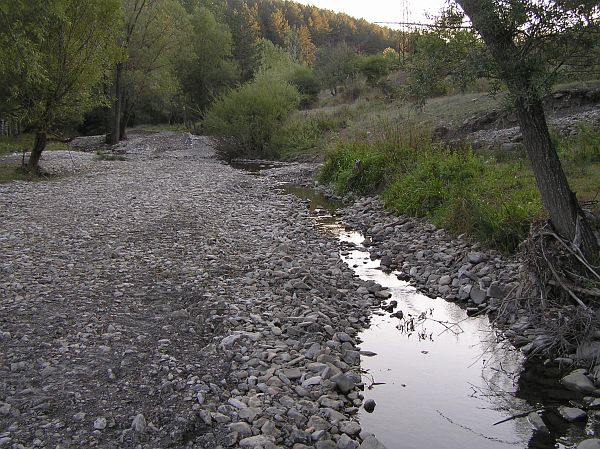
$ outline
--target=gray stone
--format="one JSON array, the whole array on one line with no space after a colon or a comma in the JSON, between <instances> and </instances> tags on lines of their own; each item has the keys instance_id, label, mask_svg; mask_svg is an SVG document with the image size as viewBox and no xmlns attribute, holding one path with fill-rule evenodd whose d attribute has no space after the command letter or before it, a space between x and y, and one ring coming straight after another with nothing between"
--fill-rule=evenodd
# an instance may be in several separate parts
<instances>
[{"instance_id":1,"label":"gray stone","mask_svg":"<svg viewBox=\"0 0 600 449\"><path fill-rule=\"evenodd\" d=\"M262 435L254 436L242 439L239 443L239 446L243 449L261 449L272 448L274 445L274 440L269 437Z\"/></svg>"},{"instance_id":2,"label":"gray stone","mask_svg":"<svg viewBox=\"0 0 600 449\"><path fill-rule=\"evenodd\" d=\"M375 436L368 436L362 443L359 447L359 449L387 449L386 446L379 442Z\"/></svg>"},{"instance_id":3,"label":"gray stone","mask_svg":"<svg viewBox=\"0 0 600 449\"><path fill-rule=\"evenodd\" d=\"M471 288L470 293L470 298L473 303L478 305L483 303L486 299L487 295L486 296L486 291L484 291L477 286L476 285Z\"/></svg>"},{"instance_id":4,"label":"gray stone","mask_svg":"<svg viewBox=\"0 0 600 449\"><path fill-rule=\"evenodd\" d=\"M492 282L487 291L487 296L494 298L503 299L506 294L506 290L504 286L497 282Z\"/></svg>"},{"instance_id":5,"label":"gray stone","mask_svg":"<svg viewBox=\"0 0 600 449\"><path fill-rule=\"evenodd\" d=\"M315 445L315 449L338 449L338 447L334 441L330 440L319 440Z\"/></svg>"},{"instance_id":6,"label":"gray stone","mask_svg":"<svg viewBox=\"0 0 600 449\"><path fill-rule=\"evenodd\" d=\"M106 418L102 417L100 417L96 419L93 424L93 428L97 430L104 430L107 426L107 422Z\"/></svg>"},{"instance_id":7,"label":"gray stone","mask_svg":"<svg viewBox=\"0 0 600 449\"><path fill-rule=\"evenodd\" d=\"M452 280L450 276L448 275L443 275L439 280L439 285L442 286L446 286L450 284Z\"/></svg>"},{"instance_id":8,"label":"gray stone","mask_svg":"<svg viewBox=\"0 0 600 449\"><path fill-rule=\"evenodd\" d=\"M569 422L576 422L583 421L587 418L587 414L585 411L578 408L563 406L558 407L558 411L562 418Z\"/></svg>"},{"instance_id":9,"label":"gray stone","mask_svg":"<svg viewBox=\"0 0 600 449\"><path fill-rule=\"evenodd\" d=\"M351 391L355 386L355 382L348 377L348 376L343 373L339 373L331 378L331 381L333 381L339 391L345 394Z\"/></svg>"},{"instance_id":10,"label":"gray stone","mask_svg":"<svg viewBox=\"0 0 600 449\"><path fill-rule=\"evenodd\" d=\"M600 449L600 439L595 438L592 438L581 441L577 446L577 449Z\"/></svg>"},{"instance_id":11,"label":"gray stone","mask_svg":"<svg viewBox=\"0 0 600 449\"><path fill-rule=\"evenodd\" d=\"M357 422L353 421L341 421L338 425L340 432L346 434L350 436L354 436L359 434L361 430L361 427Z\"/></svg>"},{"instance_id":12,"label":"gray stone","mask_svg":"<svg viewBox=\"0 0 600 449\"><path fill-rule=\"evenodd\" d=\"M549 431L546 425L540 416L537 412L531 412L527 417L527 419L533 429L537 431L548 433Z\"/></svg>"},{"instance_id":13,"label":"gray stone","mask_svg":"<svg viewBox=\"0 0 600 449\"><path fill-rule=\"evenodd\" d=\"M315 415L311 416L307 424L308 428L312 428L317 431L320 430L328 430L331 426L326 420L319 416Z\"/></svg>"},{"instance_id":14,"label":"gray stone","mask_svg":"<svg viewBox=\"0 0 600 449\"><path fill-rule=\"evenodd\" d=\"M374 410L376 406L376 404L375 400L371 399L367 399L364 403L363 407L368 413L372 413Z\"/></svg>"},{"instance_id":15,"label":"gray stone","mask_svg":"<svg viewBox=\"0 0 600 449\"><path fill-rule=\"evenodd\" d=\"M359 447L359 443L352 439L347 435L346 434L342 434L339 439L337 443L337 449L356 449Z\"/></svg>"},{"instance_id":16,"label":"gray stone","mask_svg":"<svg viewBox=\"0 0 600 449\"><path fill-rule=\"evenodd\" d=\"M145 418L143 414L137 414L134 418L132 422L132 426L131 426L133 430L139 433L143 433L145 432L147 427L147 423Z\"/></svg>"},{"instance_id":17,"label":"gray stone","mask_svg":"<svg viewBox=\"0 0 600 449\"><path fill-rule=\"evenodd\" d=\"M235 422L237 423L232 423L228 425L228 429L233 432L236 432L241 439L246 438L252 436L252 432L251 428L249 424L245 422Z\"/></svg>"},{"instance_id":18,"label":"gray stone","mask_svg":"<svg viewBox=\"0 0 600 449\"><path fill-rule=\"evenodd\" d=\"M564 377L560 381L563 386L569 390L584 393L591 393L596 389L593 383L581 370L577 370Z\"/></svg>"},{"instance_id":19,"label":"gray stone","mask_svg":"<svg viewBox=\"0 0 600 449\"><path fill-rule=\"evenodd\" d=\"M480 252L469 252L467 256L468 261L473 264L478 264L487 260L487 256L484 253Z\"/></svg>"}]
</instances>

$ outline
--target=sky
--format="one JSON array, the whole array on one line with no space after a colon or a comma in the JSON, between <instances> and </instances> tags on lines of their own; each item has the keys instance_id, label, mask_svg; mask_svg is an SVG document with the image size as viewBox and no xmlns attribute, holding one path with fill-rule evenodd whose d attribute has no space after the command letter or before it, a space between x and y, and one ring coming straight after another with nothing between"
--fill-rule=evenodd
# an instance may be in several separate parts
<instances>
[{"instance_id":1,"label":"sky","mask_svg":"<svg viewBox=\"0 0 600 449\"><path fill-rule=\"evenodd\" d=\"M402 20L402 2L397 0L295 0L300 3L319 7L345 13L351 16L365 19L371 22L397 22ZM409 16L407 21L420 23L427 21L425 12L436 14L445 6L445 0L405 0L408 7Z\"/></svg>"}]
</instances>

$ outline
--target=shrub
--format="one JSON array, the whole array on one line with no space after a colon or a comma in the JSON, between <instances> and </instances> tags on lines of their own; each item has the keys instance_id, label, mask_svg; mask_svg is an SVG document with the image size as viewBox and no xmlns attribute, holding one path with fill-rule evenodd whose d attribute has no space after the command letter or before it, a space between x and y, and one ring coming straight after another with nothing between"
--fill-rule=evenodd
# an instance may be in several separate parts
<instances>
[{"instance_id":1,"label":"shrub","mask_svg":"<svg viewBox=\"0 0 600 449\"><path fill-rule=\"evenodd\" d=\"M261 76L255 80L227 93L216 100L207 113L202 123L202 130L208 134L219 138L217 151L228 157L246 155L244 156L270 156L270 145L272 137L292 111L296 109L299 103L299 95L297 90L288 83L282 80L267 76Z\"/></svg>"},{"instance_id":2,"label":"shrub","mask_svg":"<svg viewBox=\"0 0 600 449\"><path fill-rule=\"evenodd\" d=\"M290 74L289 79L290 84L296 88L300 94L300 107L307 108L314 104L317 101L321 86L315 74L310 68L304 66L300 66Z\"/></svg>"},{"instance_id":3,"label":"shrub","mask_svg":"<svg viewBox=\"0 0 600 449\"><path fill-rule=\"evenodd\" d=\"M304 153L313 150L319 150L323 146L326 133L341 130L347 126L347 114L334 114L322 113L310 114L302 113L304 114L290 117L274 135L271 144L272 149L281 157L292 157L300 153Z\"/></svg>"}]
</instances>

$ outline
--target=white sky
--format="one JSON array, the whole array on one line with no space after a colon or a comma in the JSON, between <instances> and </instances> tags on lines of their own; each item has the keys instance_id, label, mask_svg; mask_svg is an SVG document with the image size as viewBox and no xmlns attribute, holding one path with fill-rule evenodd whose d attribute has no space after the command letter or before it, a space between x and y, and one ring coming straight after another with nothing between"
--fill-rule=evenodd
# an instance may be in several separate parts
<instances>
[{"instance_id":1,"label":"white sky","mask_svg":"<svg viewBox=\"0 0 600 449\"><path fill-rule=\"evenodd\" d=\"M319 7L345 13L351 16L365 19L371 22L380 22L384 21L395 22L401 21L402 17L402 2L398 0L295 0L300 3ZM415 22L422 22L426 21L425 12L436 15L445 4L445 0L406 0L409 13L408 21Z\"/></svg>"}]
</instances>

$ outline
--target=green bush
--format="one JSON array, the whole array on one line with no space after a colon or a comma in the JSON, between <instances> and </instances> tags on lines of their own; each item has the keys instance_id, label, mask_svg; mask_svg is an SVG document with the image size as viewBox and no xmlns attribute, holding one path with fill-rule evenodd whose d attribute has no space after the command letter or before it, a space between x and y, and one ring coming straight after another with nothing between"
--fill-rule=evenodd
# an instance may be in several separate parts
<instances>
[{"instance_id":1,"label":"green bush","mask_svg":"<svg viewBox=\"0 0 600 449\"><path fill-rule=\"evenodd\" d=\"M291 112L297 108L300 100L298 91L288 83L282 80L264 75L216 99L207 113L202 123L202 131L208 134L220 138L217 150L225 156L231 157L244 155L265 157L270 156L272 152L270 147L271 139Z\"/></svg>"},{"instance_id":2,"label":"green bush","mask_svg":"<svg viewBox=\"0 0 600 449\"><path fill-rule=\"evenodd\" d=\"M347 126L347 117L343 114L329 114L325 113L309 114L304 113L300 115L290 117L274 135L271 144L271 148L276 152L279 157L289 158L304 153L320 150L324 144L325 137L326 133L331 132L339 131Z\"/></svg>"},{"instance_id":3,"label":"green bush","mask_svg":"<svg viewBox=\"0 0 600 449\"><path fill-rule=\"evenodd\" d=\"M296 88L300 94L300 107L305 109L314 104L317 100L321 87L318 79L314 73L310 68L304 66L300 66L290 74L289 79L290 84Z\"/></svg>"},{"instance_id":4,"label":"green bush","mask_svg":"<svg viewBox=\"0 0 600 449\"><path fill-rule=\"evenodd\" d=\"M365 56L360 63L360 71L365 77L369 86L374 86L384 77L390 74L396 65L397 67L397 61L384 54Z\"/></svg>"},{"instance_id":5,"label":"green bush","mask_svg":"<svg viewBox=\"0 0 600 449\"><path fill-rule=\"evenodd\" d=\"M319 176L322 182L331 184L339 195L352 191L362 195L372 194L379 192L383 186L387 178L388 159L384 148L378 148L366 141L358 141L349 143L338 143L329 150Z\"/></svg>"},{"instance_id":6,"label":"green bush","mask_svg":"<svg viewBox=\"0 0 600 449\"><path fill-rule=\"evenodd\" d=\"M423 153L413 170L400 177L387 188L383 196L385 204L397 212L417 216L426 217L436 224L452 231L457 234L466 233L486 244L511 253L528 235L530 223L541 214L541 204L532 177L524 177L517 163L499 167L470 152L458 151L438 151Z\"/></svg>"},{"instance_id":7,"label":"green bush","mask_svg":"<svg viewBox=\"0 0 600 449\"><path fill-rule=\"evenodd\" d=\"M433 146L430 141L417 134L390 129L381 140L373 142L361 141L349 143L339 143L330 149L320 175L320 180L331 185L339 195L352 191L362 195L381 193L385 206L397 213L429 218L436 225L458 234L466 233L487 245L509 252L514 251L527 236L531 222L542 215L542 208L532 174L524 169L519 161L500 165L466 150L447 150Z\"/></svg>"}]
</instances>

